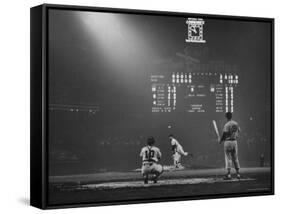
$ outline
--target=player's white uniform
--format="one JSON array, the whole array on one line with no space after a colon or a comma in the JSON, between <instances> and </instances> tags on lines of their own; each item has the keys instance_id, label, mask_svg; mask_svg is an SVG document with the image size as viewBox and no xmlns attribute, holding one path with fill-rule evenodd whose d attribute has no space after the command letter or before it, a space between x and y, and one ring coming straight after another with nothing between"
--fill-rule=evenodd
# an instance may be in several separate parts
<instances>
[{"instance_id":1,"label":"player's white uniform","mask_svg":"<svg viewBox=\"0 0 281 214\"><path fill-rule=\"evenodd\" d=\"M159 174L163 172L163 166L157 163L161 157L162 155L159 149L160 148L158 148L154 146L146 146L144 147L143 147L140 153L140 155L142 158L142 167L141 171L143 176L145 176L151 174L159 173Z\"/></svg>"},{"instance_id":2,"label":"player's white uniform","mask_svg":"<svg viewBox=\"0 0 281 214\"><path fill-rule=\"evenodd\" d=\"M239 169L240 167L238 157L238 146L237 142L238 134L240 131L240 129L237 122L230 120L224 125L223 132L224 132L228 133L224 143L225 161L226 169L230 169L231 167L231 163L233 163L235 169Z\"/></svg>"},{"instance_id":3,"label":"player's white uniform","mask_svg":"<svg viewBox=\"0 0 281 214\"><path fill-rule=\"evenodd\" d=\"M172 146L176 146L176 152L180 154L181 155L187 155L187 154L183 149L183 148L178 141L174 138L172 138L171 143Z\"/></svg>"},{"instance_id":4,"label":"player's white uniform","mask_svg":"<svg viewBox=\"0 0 281 214\"><path fill-rule=\"evenodd\" d=\"M180 165L181 155L187 156L185 155L189 154L183 150L183 148L178 141L174 138L172 138L171 143L172 146L175 146L175 153L173 154L174 164L176 167L179 163Z\"/></svg>"}]
</instances>

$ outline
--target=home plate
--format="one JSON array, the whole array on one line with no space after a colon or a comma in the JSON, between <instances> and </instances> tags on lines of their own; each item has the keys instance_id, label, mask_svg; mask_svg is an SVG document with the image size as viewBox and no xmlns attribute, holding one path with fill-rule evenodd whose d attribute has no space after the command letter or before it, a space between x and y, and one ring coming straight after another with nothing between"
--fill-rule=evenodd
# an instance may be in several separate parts
<instances>
[{"instance_id":1,"label":"home plate","mask_svg":"<svg viewBox=\"0 0 281 214\"><path fill-rule=\"evenodd\" d=\"M80 189L91 189L98 190L111 189L132 188L141 188L158 186L175 185L182 185L203 184L221 183L234 182L238 182L253 181L256 179L249 178L245 178L238 180L239 179L225 180L222 178L189 178L187 179L175 179L159 180L157 184L152 183L146 184L145 185L143 181L131 181L123 182L125 181L119 182L110 182L94 184L88 184L77 187Z\"/></svg>"}]
</instances>

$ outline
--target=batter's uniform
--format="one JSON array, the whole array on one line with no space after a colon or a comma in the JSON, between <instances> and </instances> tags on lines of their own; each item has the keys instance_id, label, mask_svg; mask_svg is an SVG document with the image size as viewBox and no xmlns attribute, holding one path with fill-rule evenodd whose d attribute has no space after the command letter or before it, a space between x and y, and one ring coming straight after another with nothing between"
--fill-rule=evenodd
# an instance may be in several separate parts
<instances>
[{"instance_id":1,"label":"batter's uniform","mask_svg":"<svg viewBox=\"0 0 281 214\"><path fill-rule=\"evenodd\" d=\"M161 174L163 171L163 166L159 164L158 163L158 162L162 155L159 148L158 148L154 146L147 146L143 147L140 153L140 155L142 158L142 165L141 172L143 176L145 176L151 174Z\"/></svg>"},{"instance_id":2,"label":"batter's uniform","mask_svg":"<svg viewBox=\"0 0 281 214\"><path fill-rule=\"evenodd\" d=\"M226 169L230 169L233 163L233 165L236 170L240 168L238 157L238 147L237 140L240 129L238 123L232 120L230 120L224 125L223 132L227 132L227 136L224 142L224 146L225 160Z\"/></svg>"}]
</instances>

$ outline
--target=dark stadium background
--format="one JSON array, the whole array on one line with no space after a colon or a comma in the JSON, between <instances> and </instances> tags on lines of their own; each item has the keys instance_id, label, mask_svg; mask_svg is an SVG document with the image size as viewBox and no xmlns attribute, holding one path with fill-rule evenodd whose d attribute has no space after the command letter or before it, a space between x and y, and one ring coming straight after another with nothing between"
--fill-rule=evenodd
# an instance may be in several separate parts
<instances>
[{"instance_id":1,"label":"dark stadium background","mask_svg":"<svg viewBox=\"0 0 281 214\"><path fill-rule=\"evenodd\" d=\"M239 83L234 102L234 119L240 124L242 132L239 141L239 157L242 166L258 166L261 154L265 155L266 162L270 161L270 102L270 78L269 74L271 46L266 43L270 41L270 24L246 21L236 21L216 19L205 19L204 32L205 44L189 44L185 42L187 27L185 23L186 17L151 16L120 14L102 14L87 12L62 11L50 10L49 19L49 163L50 175L85 173L126 170L132 170L140 167L141 163L139 156L140 149L144 146L148 136L154 136L157 144L163 154L162 164L172 165L171 151L168 135L173 133L186 150L194 153L194 158L183 162L193 168L224 167L224 159L222 147L218 145L211 121L215 118L221 131L224 121L224 115L216 113L210 108L207 113L185 113L181 110L171 113L152 113L151 86L150 75L154 73L167 74L176 71L188 71L184 63L175 54L190 49L190 54L204 63L218 61L238 67ZM100 108L95 113L94 108Z\"/></svg>"}]
</instances>

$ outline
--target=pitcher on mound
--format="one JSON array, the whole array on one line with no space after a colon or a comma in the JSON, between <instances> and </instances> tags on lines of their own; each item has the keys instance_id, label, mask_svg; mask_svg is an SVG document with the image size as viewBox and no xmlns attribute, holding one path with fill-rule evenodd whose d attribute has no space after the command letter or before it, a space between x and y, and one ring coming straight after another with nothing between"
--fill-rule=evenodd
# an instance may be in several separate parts
<instances>
[{"instance_id":1,"label":"pitcher on mound","mask_svg":"<svg viewBox=\"0 0 281 214\"><path fill-rule=\"evenodd\" d=\"M188 156L188 155L192 156L192 154L188 154L190 153L184 151L183 147L181 145L175 138L171 133L169 136L169 138L171 143L172 149L173 156L172 154L173 161L175 168L182 168L181 161L181 156Z\"/></svg>"}]
</instances>

